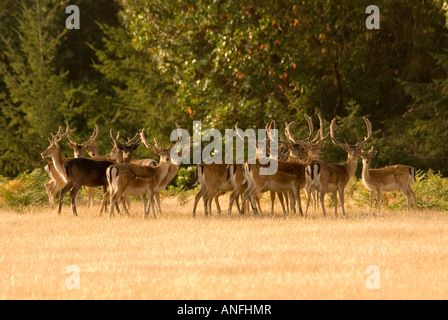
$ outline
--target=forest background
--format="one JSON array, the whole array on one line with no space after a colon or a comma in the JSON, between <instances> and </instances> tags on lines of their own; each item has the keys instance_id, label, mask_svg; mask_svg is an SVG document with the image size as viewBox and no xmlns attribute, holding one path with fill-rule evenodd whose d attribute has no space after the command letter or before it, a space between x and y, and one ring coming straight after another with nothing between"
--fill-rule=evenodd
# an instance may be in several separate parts
<instances>
[{"instance_id":1,"label":"forest background","mask_svg":"<svg viewBox=\"0 0 448 320\"><path fill-rule=\"evenodd\" d=\"M366 134L362 116L369 118L373 126L373 135L368 147L373 146L380 151L372 163L372 168L401 163L423 170L430 169L448 176L448 22L448 4L443 0L393 1L374 1L380 10L380 29L366 29L366 8L371 1L320 0L310 1L230 1L208 0L183 1L135 0L58 1L52 0L5 0L0 2L0 176L14 177L26 171L42 167L50 160L41 158L40 154L48 145L47 138L61 125L69 124L77 141L86 141L97 123L100 128L98 148L103 155L111 149L109 129L120 130L123 137L132 136L143 127L148 135L167 142L176 122L191 133L193 120L202 120L202 130L233 128L237 120L241 128L263 128L268 121L275 119L282 130L284 122L296 120L292 130L297 137L306 137L308 129L303 114L311 115L318 129L317 113L322 113L327 134L331 119L338 118L337 139L351 141ZM80 29L67 30L65 8L73 3L80 9ZM346 154L328 142L324 152L324 161L344 162ZM72 150L63 144L63 156L72 156ZM139 148L138 157L150 155L146 148Z\"/></svg>"}]
</instances>

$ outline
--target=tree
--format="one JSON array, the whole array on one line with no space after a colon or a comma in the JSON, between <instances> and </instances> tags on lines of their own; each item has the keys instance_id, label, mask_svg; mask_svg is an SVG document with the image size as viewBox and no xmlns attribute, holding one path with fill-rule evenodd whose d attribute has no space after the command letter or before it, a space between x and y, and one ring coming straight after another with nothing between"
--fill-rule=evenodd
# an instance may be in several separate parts
<instances>
[{"instance_id":1,"label":"tree","mask_svg":"<svg viewBox=\"0 0 448 320\"><path fill-rule=\"evenodd\" d=\"M0 106L0 111L3 121L0 136L0 142L1 162L4 173L15 174L26 168L35 168L41 163L40 154L45 148L45 142L50 132L56 132L59 125L64 124L70 109L73 105L73 97L76 93L76 88L72 88L66 81L67 73L54 67L58 45L66 33L65 29L57 29L54 24L58 12L61 8L60 2L47 0L37 0L32 3L20 2L20 16L17 20L17 30L8 37L2 36L1 39L5 48L3 60L0 64L0 70L6 89L1 95Z\"/></svg>"}]
</instances>

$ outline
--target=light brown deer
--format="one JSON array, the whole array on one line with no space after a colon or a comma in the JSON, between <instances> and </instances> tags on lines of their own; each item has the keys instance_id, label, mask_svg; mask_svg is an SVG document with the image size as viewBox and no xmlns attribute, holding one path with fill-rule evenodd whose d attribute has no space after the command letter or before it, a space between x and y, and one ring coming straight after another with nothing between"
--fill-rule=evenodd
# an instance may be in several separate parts
<instances>
[{"instance_id":1,"label":"light brown deer","mask_svg":"<svg viewBox=\"0 0 448 320\"><path fill-rule=\"evenodd\" d=\"M168 172L164 178L159 184L155 191L154 195L157 206L158 213L161 214L162 212L160 200L160 192L166 189L166 188L176 175L181 165L181 161L175 162L172 158ZM150 159L142 159L141 164L135 163L131 160L131 164L138 164L144 166L152 166L154 167L158 165L157 161ZM178 140L176 144L180 143L182 136L180 130L180 126L176 123L177 130L178 134ZM161 144L159 144L155 139L156 147L163 148ZM188 148L192 147L192 142L190 137ZM178 151L182 153L182 150Z\"/></svg>"},{"instance_id":2,"label":"light brown deer","mask_svg":"<svg viewBox=\"0 0 448 320\"><path fill-rule=\"evenodd\" d=\"M139 195L142 197L144 206L144 217L147 217L149 210L147 196L149 199L149 204L152 210L153 217L155 218L154 195L157 192L158 188L166 176L170 168L171 158L171 150L175 145L171 143L168 148L164 148L152 145L147 142L144 133L144 129L141 130L140 135L142 141L146 147L151 148L160 156L160 163L156 166L142 166L126 163L116 164L109 167L106 174L109 183L110 195L110 212L109 217L114 216L114 204L121 198L122 203L127 215L130 215L123 200L122 195Z\"/></svg>"},{"instance_id":3,"label":"light brown deer","mask_svg":"<svg viewBox=\"0 0 448 320\"><path fill-rule=\"evenodd\" d=\"M372 131L371 123L368 119L364 118L363 119L367 127L367 135L362 142L352 145L348 143L341 143L336 140L334 136L334 128L336 124L336 119L333 119L330 126L330 133L332 141L335 145L337 145L347 152L347 161L343 164L338 164L328 163L318 160L312 161L306 168L307 185L306 190L307 195L310 195L312 190L315 190L320 193L320 200L324 217L326 215L325 211L324 198L326 193L332 192L335 203L335 216L337 216L337 196L338 194L341 205L342 215L345 216L344 199L344 191L347 184L351 177L353 177L356 171L358 161L359 153L371 137ZM306 215L309 204L310 198L308 196L305 214Z\"/></svg>"},{"instance_id":4,"label":"light brown deer","mask_svg":"<svg viewBox=\"0 0 448 320\"><path fill-rule=\"evenodd\" d=\"M235 190L228 176L228 167L232 165L213 163L210 164L202 163L197 166L196 171L197 179L200 186L199 190L195 196L195 199L193 209L193 217L195 217L197 205L200 199L203 197L204 207L204 214L207 215L211 212L211 206L212 200L214 197L218 214L220 214L221 210L218 199L220 195L224 194L226 192ZM239 208L239 202L237 201L238 210Z\"/></svg>"},{"instance_id":5,"label":"light brown deer","mask_svg":"<svg viewBox=\"0 0 448 320\"><path fill-rule=\"evenodd\" d=\"M408 206L408 210L409 212L413 201L415 208L417 208L417 199L411 187L411 182L415 184L415 170L413 167L405 165L396 165L375 169L370 169L371 159L377 154L377 150L373 150L373 146L369 151L360 151L359 155L361 156L363 164L362 177L363 184L370 190L370 207L372 209L375 192L377 192L378 212L381 210L381 193L384 191L396 191L401 190L407 198Z\"/></svg>"},{"instance_id":6,"label":"light brown deer","mask_svg":"<svg viewBox=\"0 0 448 320\"><path fill-rule=\"evenodd\" d=\"M286 125L285 130L285 134L288 140L293 143L300 143L301 147L303 151L300 156L293 155L288 158L288 161L294 161L299 162L306 165L310 163L314 160L319 160L322 155L322 150L326 143L326 139L330 133L324 136L323 131L323 120L320 113L318 115L320 127L314 139L312 141L310 138L297 142L293 135L291 133L290 127L292 123ZM317 192L315 189L309 196L307 193L307 198L312 196L314 208L317 208ZM291 202L295 201L291 197ZM292 207L294 204L292 202Z\"/></svg>"},{"instance_id":7,"label":"light brown deer","mask_svg":"<svg viewBox=\"0 0 448 320\"><path fill-rule=\"evenodd\" d=\"M228 213L231 214L233 205L235 201L240 212L242 212L238 199L246 188L248 184L244 178L243 171L243 164L200 164L197 169L197 174L200 188L195 197L195 201L193 211L193 216L195 216L197 204L202 196L204 200L204 210L206 215L211 212L211 201L214 197L218 213L220 213L220 209L218 197L226 192L230 191L229 200ZM283 141L279 141L281 144L281 148L290 150L288 155L298 157L301 152L301 145ZM238 124L236 124L235 128L237 136L242 140L251 144L256 149L256 157L259 156L258 146L247 139L247 137L242 137L239 131ZM271 192L271 213L274 209L275 192ZM272 124L275 130L275 122L267 123L266 128L269 137ZM278 194L283 211L285 212L282 192ZM261 210L258 196L255 200L258 208Z\"/></svg>"},{"instance_id":8,"label":"light brown deer","mask_svg":"<svg viewBox=\"0 0 448 320\"><path fill-rule=\"evenodd\" d=\"M53 205L55 204L56 196L59 190L64 186L67 181L67 177L64 169L63 164L66 160L71 158L62 158L61 149L58 143L70 132L69 126L67 126L65 133L60 125L58 132L54 135L50 133L51 137L49 140L50 144L45 151L41 153L42 158L52 157L52 161L47 164L44 169L48 176L50 180L45 185L46 192L48 195L50 204Z\"/></svg>"},{"instance_id":9,"label":"light brown deer","mask_svg":"<svg viewBox=\"0 0 448 320\"><path fill-rule=\"evenodd\" d=\"M273 213L272 197L274 193L281 194L290 193L290 197L295 200L293 203L293 212L296 212L296 201L300 213L303 215L300 200L300 191L305 185L304 165L298 162L288 161L283 161L276 159L277 163L277 170L274 174L268 175L261 175L261 169L264 165L260 163L251 164L247 162L243 165L244 176L248 183L248 188L244 191L242 200L243 204L248 198L250 201L255 214L258 211L255 205L255 200L261 192L267 191L271 191L271 213ZM288 149L292 152L291 157L300 159L305 151L303 147L303 141L295 141L286 142L279 139L280 144L288 145ZM313 125L310 117L305 115L310 130L310 134L306 141L309 141L313 135ZM276 125L272 121L267 128L269 140L273 141L271 134L271 125ZM282 205L283 213L286 214L284 206ZM295 155L294 152L300 152L299 156ZM288 129L292 123L285 125Z\"/></svg>"}]
</instances>

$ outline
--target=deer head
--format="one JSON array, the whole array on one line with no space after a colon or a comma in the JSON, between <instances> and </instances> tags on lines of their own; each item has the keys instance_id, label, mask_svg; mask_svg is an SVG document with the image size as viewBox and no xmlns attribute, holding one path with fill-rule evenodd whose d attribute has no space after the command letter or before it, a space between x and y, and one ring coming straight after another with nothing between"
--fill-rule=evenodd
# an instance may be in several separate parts
<instances>
[{"instance_id":1,"label":"deer head","mask_svg":"<svg viewBox=\"0 0 448 320\"><path fill-rule=\"evenodd\" d=\"M54 135L50 132L51 138L48 139L50 143L50 144L45 151L41 153L42 158L50 157L55 156L60 156L61 150L60 146L58 144L62 139L65 136L69 134L70 130L69 126L67 126L66 131L67 132L63 132L62 126L59 126L58 132Z\"/></svg>"},{"instance_id":2,"label":"deer head","mask_svg":"<svg viewBox=\"0 0 448 320\"><path fill-rule=\"evenodd\" d=\"M352 145L346 142L344 143L339 142L335 139L334 134L334 128L336 124L336 118L333 119L330 126L330 133L332 141L334 144L339 146L347 152L350 157L357 157L364 147L365 145L371 137L372 133L372 126L370 122L367 118L363 117L364 122L366 123L367 131L367 135L362 142L357 142L356 144Z\"/></svg>"},{"instance_id":3,"label":"deer head","mask_svg":"<svg viewBox=\"0 0 448 320\"><path fill-rule=\"evenodd\" d=\"M116 137L113 136L113 131L114 130L110 129L110 136L113 141L114 147L114 148L111 152L111 156L114 154L118 155L117 156L117 160L122 160L117 162L129 163L132 157L133 153L139 146L139 133L136 133L136 134L131 140L128 136L128 141L124 144L117 141L120 135L120 134L119 130ZM119 154L121 151L121 157Z\"/></svg>"}]
</instances>

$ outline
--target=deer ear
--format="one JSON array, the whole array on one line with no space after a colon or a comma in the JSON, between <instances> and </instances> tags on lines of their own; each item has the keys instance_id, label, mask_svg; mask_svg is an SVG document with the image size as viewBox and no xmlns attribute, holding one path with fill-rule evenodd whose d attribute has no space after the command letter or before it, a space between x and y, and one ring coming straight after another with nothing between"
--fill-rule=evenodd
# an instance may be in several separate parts
<instances>
[{"instance_id":1,"label":"deer ear","mask_svg":"<svg viewBox=\"0 0 448 320\"><path fill-rule=\"evenodd\" d=\"M123 144L119 143L116 144L118 149L122 151L123 149Z\"/></svg>"},{"instance_id":2,"label":"deer ear","mask_svg":"<svg viewBox=\"0 0 448 320\"><path fill-rule=\"evenodd\" d=\"M376 155L377 154L377 150L375 150L371 153L372 157Z\"/></svg>"},{"instance_id":3,"label":"deer ear","mask_svg":"<svg viewBox=\"0 0 448 320\"><path fill-rule=\"evenodd\" d=\"M133 144L133 150L135 150L139 147L139 143L135 143L137 144Z\"/></svg>"},{"instance_id":4,"label":"deer ear","mask_svg":"<svg viewBox=\"0 0 448 320\"><path fill-rule=\"evenodd\" d=\"M69 142L69 145L73 150L76 146L76 144L72 142Z\"/></svg>"}]
</instances>

